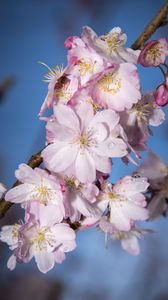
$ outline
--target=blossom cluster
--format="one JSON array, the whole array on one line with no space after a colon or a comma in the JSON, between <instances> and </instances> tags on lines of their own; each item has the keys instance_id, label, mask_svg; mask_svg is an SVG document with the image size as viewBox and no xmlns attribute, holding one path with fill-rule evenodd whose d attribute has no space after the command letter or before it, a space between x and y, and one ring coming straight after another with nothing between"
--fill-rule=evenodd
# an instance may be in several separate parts
<instances>
[{"instance_id":1,"label":"blossom cluster","mask_svg":"<svg viewBox=\"0 0 168 300\"><path fill-rule=\"evenodd\" d=\"M44 273L52 269L55 263L62 263L65 258L65 253L74 250L76 246L76 236L75 229L85 229L95 226L115 240L120 240L123 248L130 253L136 256L139 252L138 238L142 238L148 231L137 226L137 221L143 221L150 218L150 214L144 194L149 188L148 174L143 174L139 171L140 176L125 176L113 185L108 179L112 169L113 158L121 159L125 163L131 162L136 164L136 159L140 159L140 151L148 149L146 144L151 131L150 126L159 126L164 120L164 113L156 96L156 92L142 95L140 81L137 68L138 63L146 66L163 64L168 53L168 44L164 38L144 47L144 49L135 51L125 47L127 37L118 26L114 28L108 33L98 37L90 27L84 27L81 37L74 36L69 38L65 41L65 46L68 50L66 67L49 68L49 72L45 75L45 79L48 83L48 92L39 113L40 119L46 121L46 146L42 153L43 163L41 167L33 169L25 164L21 164L16 171L15 175L20 184L7 191L2 191L5 195L5 200L14 203L19 203L25 211L24 222L7 226L3 226L0 235L0 240L7 243L13 252L7 263L9 269L14 269L17 262L28 262L34 257L40 271ZM46 117L45 113L48 109L52 109L51 115ZM164 97L164 106L166 102Z\"/></svg>"}]
</instances>

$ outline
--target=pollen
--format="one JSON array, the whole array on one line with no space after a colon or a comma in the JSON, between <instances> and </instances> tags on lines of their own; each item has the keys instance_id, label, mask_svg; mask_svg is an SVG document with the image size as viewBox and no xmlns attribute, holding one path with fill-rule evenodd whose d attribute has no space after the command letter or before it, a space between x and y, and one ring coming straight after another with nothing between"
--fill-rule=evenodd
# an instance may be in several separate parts
<instances>
[{"instance_id":1,"label":"pollen","mask_svg":"<svg viewBox=\"0 0 168 300\"><path fill-rule=\"evenodd\" d=\"M80 144L82 147L85 146L89 146L89 141L87 137L88 136L81 136L79 140Z\"/></svg>"},{"instance_id":2,"label":"pollen","mask_svg":"<svg viewBox=\"0 0 168 300\"><path fill-rule=\"evenodd\" d=\"M151 102L147 102L149 103L141 103L135 104L132 110L133 111L135 111L138 117L145 120L151 116L152 112L152 111L154 108L153 103Z\"/></svg>"},{"instance_id":3,"label":"pollen","mask_svg":"<svg viewBox=\"0 0 168 300\"><path fill-rule=\"evenodd\" d=\"M117 200L117 199L116 195L112 192L111 191L107 193L107 196L111 202L112 201Z\"/></svg>"},{"instance_id":4,"label":"pollen","mask_svg":"<svg viewBox=\"0 0 168 300\"><path fill-rule=\"evenodd\" d=\"M92 62L94 61L88 60L89 61L82 59L81 59L78 64L80 76L84 76L88 73L93 74L96 61Z\"/></svg>"},{"instance_id":5,"label":"pollen","mask_svg":"<svg viewBox=\"0 0 168 300\"><path fill-rule=\"evenodd\" d=\"M57 89L55 92L55 96L59 98L59 100L63 100L63 102L67 103L70 99L72 97L72 93L71 93L69 89L68 91L69 84L65 83L67 84L64 84L60 87L62 88Z\"/></svg>"},{"instance_id":6,"label":"pollen","mask_svg":"<svg viewBox=\"0 0 168 300\"><path fill-rule=\"evenodd\" d=\"M116 51L118 49L119 43L119 35L117 34L112 37L114 38L109 38L107 39L107 43L111 51Z\"/></svg>"},{"instance_id":7,"label":"pollen","mask_svg":"<svg viewBox=\"0 0 168 300\"><path fill-rule=\"evenodd\" d=\"M112 96L116 94L120 89L121 87L121 80L117 75L110 72L111 73L106 74L98 81L99 87L99 88L105 92L107 92L111 94Z\"/></svg>"},{"instance_id":8,"label":"pollen","mask_svg":"<svg viewBox=\"0 0 168 300\"><path fill-rule=\"evenodd\" d=\"M32 194L32 198L36 201L40 202L41 204L45 205L49 202L55 202L57 198L58 197L57 192L56 190L52 190L48 187L44 185L39 185L41 186L36 186L33 191Z\"/></svg>"},{"instance_id":9,"label":"pollen","mask_svg":"<svg viewBox=\"0 0 168 300\"><path fill-rule=\"evenodd\" d=\"M161 54L160 43L157 43L152 46L151 47L151 48L147 50L146 56L147 60L149 58L155 61L155 60L161 56Z\"/></svg>"},{"instance_id":10,"label":"pollen","mask_svg":"<svg viewBox=\"0 0 168 300\"><path fill-rule=\"evenodd\" d=\"M18 225L20 224L15 224L12 229L12 239L14 239L18 238L18 230L20 226Z\"/></svg>"}]
</instances>

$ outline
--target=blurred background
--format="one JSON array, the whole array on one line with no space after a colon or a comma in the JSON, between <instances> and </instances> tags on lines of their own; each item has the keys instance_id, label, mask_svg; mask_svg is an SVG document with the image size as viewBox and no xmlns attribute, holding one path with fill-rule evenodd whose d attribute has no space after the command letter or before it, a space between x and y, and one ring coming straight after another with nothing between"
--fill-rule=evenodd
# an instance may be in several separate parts
<instances>
[{"instance_id":1,"label":"blurred background","mask_svg":"<svg viewBox=\"0 0 168 300\"><path fill-rule=\"evenodd\" d=\"M115 26L120 26L128 37L127 46L131 45L142 31L146 25L164 3L164 0L45 0L0 0L0 35L1 39L0 64L0 118L2 126L1 135L0 160L0 181L10 187L14 181L14 172L19 163L26 162L32 154L43 148L45 141L45 134L44 123L38 120L37 116L41 105L47 92L47 85L42 82L43 75L47 70L36 62L40 60L52 67L62 64L66 65L66 51L63 44L66 38L73 35L80 35L83 25L91 26L100 35L108 31ZM78 248L68 255L66 260L62 265L58 265L46 275L41 274L37 269L34 262L23 265L18 265L14 272L10 272L6 267L6 263L10 254L5 244L0 246L0 300L13 300L17 299L26 300L32 299L41 300L131 300L168 300L168 221L165 217L160 219L145 226L156 231L141 242L141 254L137 257L133 257L123 251L118 243L112 243L105 250L104 241L104 235L95 229L88 230L77 235ZM168 124L166 120L164 124L154 130L148 144L151 149L158 154L168 163ZM157 68L139 68L143 91L150 91L162 82L162 75ZM131 164L127 167L121 162L115 159L112 176L112 180L115 181L124 175L129 174L135 169ZM22 211L14 205L0 224L11 224L22 217ZM153 35L153 39L166 36L168 28L162 27Z\"/></svg>"}]
</instances>

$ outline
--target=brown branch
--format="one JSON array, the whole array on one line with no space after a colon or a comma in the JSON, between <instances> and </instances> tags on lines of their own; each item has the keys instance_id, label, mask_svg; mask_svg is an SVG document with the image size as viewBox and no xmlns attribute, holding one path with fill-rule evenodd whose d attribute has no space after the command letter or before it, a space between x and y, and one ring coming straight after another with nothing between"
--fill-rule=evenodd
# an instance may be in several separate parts
<instances>
[{"instance_id":1,"label":"brown branch","mask_svg":"<svg viewBox=\"0 0 168 300\"><path fill-rule=\"evenodd\" d=\"M168 2L165 3L165 4L157 14L146 27L145 29L132 46L132 49L137 50L135 49L139 49L144 45L145 41L149 39L152 34L156 31L156 29L164 24L166 19L165 19L168 12ZM40 150L39 152L32 156L28 162L28 165L33 168L38 167L42 162L42 157L40 156L41 152ZM6 213L13 203L11 203L4 200L6 199L2 199L0 202L0 218L2 218ZM18 182L17 180L13 186L14 187L20 184L19 180Z\"/></svg>"},{"instance_id":2,"label":"brown branch","mask_svg":"<svg viewBox=\"0 0 168 300\"><path fill-rule=\"evenodd\" d=\"M27 164L32 168L38 167L42 162L42 157L40 156L41 152L40 150L39 152L33 155L29 160ZM5 201L5 199L2 199L0 202L0 218L1 218L5 215L8 210L13 204L13 203ZM13 185L12 187L14 187L20 184L21 183L17 180Z\"/></svg>"},{"instance_id":3,"label":"brown branch","mask_svg":"<svg viewBox=\"0 0 168 300\"><path fill-rule=\"evenodd\" d=\"M166 2L162 8L159 11L156 15L145 28L144 30L138 38L133 44L131 47L131 48L135 50L140 49L142 48L144 44L151 36L157 29L158 28L164 24L166 16L167 16L168 12L168 1L166 1Z\"/></svg>"}]
</instances>

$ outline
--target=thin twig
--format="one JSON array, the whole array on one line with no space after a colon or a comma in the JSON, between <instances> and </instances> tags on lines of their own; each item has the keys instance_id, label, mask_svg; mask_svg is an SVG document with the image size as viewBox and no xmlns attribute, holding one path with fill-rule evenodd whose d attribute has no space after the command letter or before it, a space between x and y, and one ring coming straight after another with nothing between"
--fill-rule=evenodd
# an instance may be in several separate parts
<instances>
[{"instance_id":1,"label":"thin twig","mask_svg":"<svg viewBox=\"0 0 168 300\"><path fill-rule=\"evenodd\" d=\"M167 16L168 12L168 1L166 1L165 5L162 7L156 15L150 22L146 27L139 37L138 38L133 44L131 48L135 50L140 49L142 48L144 44L159 27L164 24L166 16Z\"/></svg>"},{"instance_id":2,"label":"thin twig","mask_svg":"<svg viewBox=\"0 0 168 300\"><path fill-rule=\"evenodd\" d=\"M168 12L168 2L165 3L165 4L157 14L146 27L145 29L132 46L132 50L133 48L134 50L142 48L144 44L157 29L158 28L164 24L166 16ZM28 162L28 165L33 168L38 167L42 162L42 157L40 156L41 152L40 150L39 152L32 156ZM13 204L4 200L6 199L2 199L0 202L0 218L1 218L5 215L8 210L12 205ZM14 187L20 184L19 180L18 182L17 180L13 186Z\"/></svg>"}]
</instances>

